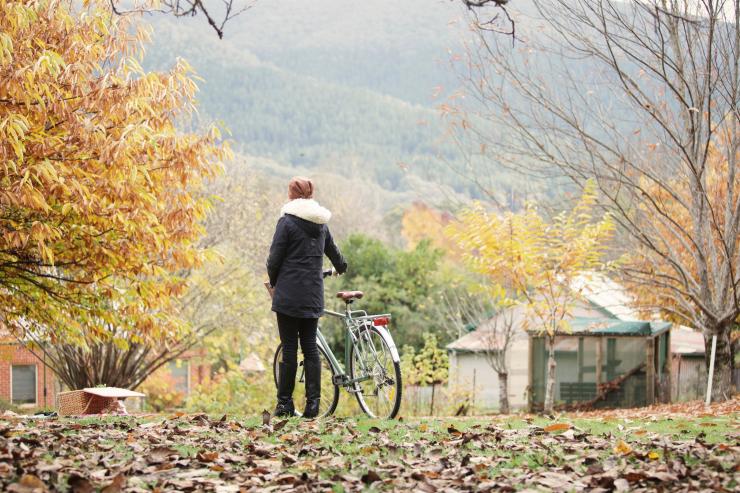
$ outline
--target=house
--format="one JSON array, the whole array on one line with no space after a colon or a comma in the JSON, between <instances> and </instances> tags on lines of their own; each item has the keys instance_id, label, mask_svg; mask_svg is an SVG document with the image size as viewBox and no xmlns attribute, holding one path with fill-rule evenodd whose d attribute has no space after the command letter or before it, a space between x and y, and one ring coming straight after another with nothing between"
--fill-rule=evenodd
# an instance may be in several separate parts
<instances>
[{"instance_id":1,"label":"house","mask_svg":"<svg viewBox=\"0 0 740 493\"><path fill-rule=\"evenodd\" d=\"M8 332L0 328L0 400L5 401L19 407L39 408L47 408L54 407L57 392L60 390L54 374L46 364L43 358L39 359L28 349L24 347Z\"/></svg>"},{"instance_id":2,"label":"house","mask_svg":"<svg viewBox=\"0 0 740 493\"><path fill-rule=\"evenodd\" d=\"M676 326L671 333L672 371L673 377L671 393L673 402L677 402L704 398L707 381L707 375L705 359L705 344L703 334L690 328L682 326Z\"/></svg>"},{"instance_id":3,"label":"house","mask_svg":"<svg viewBox=\"0 0 740 493\"><path fill-rule=\"evenodd\" d=\"M524 330L526 311L524 306L514 306L495 316L472 331L446 346L450 360L449 385L470 389L475 407L484 411L498 408L499 390L498 377L488 362L488 352L501 350L501 340L493 340L491 334L504 323L511 323L515 328L507 356L508 374L508 393L509 403L512 408L525 408L529 405L530 375L530 346L528 333ZM611 314L601 307L588 302L579 302L572 308L572 316L585 319L606 317Z\"/></svg>"},{"instance_id":4,"label":"house","mask_svg":"<svg viewBox=\"0 0 740 493\"><path fill-rule=\"evenodd\" d=\"M574 405L586 403L594 407L636 407L661 402L669 402L671 398L671 379L670 338L672 324L665 322L639 321L624 321L617 318L598 318L574 317L570 322L571 331L556 334L554 345L556 363L554 401L566 405ZM548 356L545 340L541 333L529 331L529 365L530 407L538 408L544 404L547 363Z\"/></svg>"},{"instance_id":5,"label":"house","mask_svg":"<svg viewBox=\"0 0 740 493\"><path fill-rule=\"evenodd\" d=\"M248 355L242 359L238 367L241 372L246 376L258 375L262 374L266 371L266 367L258 355L252 352Z\"/></svg>"},{"instance_id":6,"label":"house","mask_svg":"<svg viewBox=\"0 0 740 493\"><path fill-rule=\"evenodd\" d=\"M603 276L591 275L578 278L573 286L584 298L572 308L570 321L572 332L558 334L555 341L556 370L555 403L570 405L593 400L607 388L612 390L591 404L597 406L625 407L670 400L675 394L674 388L684 385L671 375L677 375L671 335L671 323L640 320L629 306L629 298L620 285ZM509 373L509 402L512 408L536 407L543 402L547 355L545 341L537 327L528 332L523 329L526 324L524 307L516 306L502 312L447 346L450 359L450 385L469 389L478 410L492 410L498 408L499 394L498 377L488 362L490 353L500 350L501 344L492 337L493 328L502 326L501 318L509 320L516 327L507 358Z\"/></svg>"},{"instance_id":7,"label":"house","mask_svg":"<svg viewBox=\"0 0 740 493\"><path fill-rule=\"evenodd\" d=\"M46 363L42 350L33 352L8 332L0 329L0 400L22 408L56 408L56 397L58 392L66 389ZM166 367L171 377L173 389L186 395L197 385L205 383L210 377L210 366L207 362L205 348L196 348L186 352L177 359L169 362Z\"/></svg>"},{"instance_id":8,"label":"house","mask_svg":"<svg viewBox=\"0 0 740 493\"><path fill-rule=\"evenodd\" d=\"M168 372L172 382L174 390L180 393L184 396L188 396L196 386L204 384L210 381L210 375L211 367L207 360L207 353L205 348L192 348L185 352L177 358L167 363L165 367Z\"/></svg>"}]
</instances>

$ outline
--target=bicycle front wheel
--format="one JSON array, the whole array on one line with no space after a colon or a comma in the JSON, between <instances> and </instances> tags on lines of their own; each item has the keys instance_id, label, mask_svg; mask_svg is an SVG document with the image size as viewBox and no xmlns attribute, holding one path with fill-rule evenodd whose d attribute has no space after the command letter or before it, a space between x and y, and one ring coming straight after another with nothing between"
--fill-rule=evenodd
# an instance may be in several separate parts
<instances>
[{"instance_id":1,"label":"bicycle front wheel","mask_svg":"<svg viewBox=\"0 0 740 493\"><path fill-rule=\"evenodd\" d=\"M321 391L319 417L326 417L332 415L337 406L339 398L339 387L333 384L332 378L334 373L328 357L324 351L323 348L319 347L321 363ZM299 360L296 378L296 383L293 395L297 416L301 416L305 405L305 379L304 362ZM275 353L273 365L273 371L276 388L278 386L279 376L279 363L282 359L282 344L280 344Z\"/></svg>"},{"instance_id":2,"label":"bicycle front wheel","mask_svg":"<svg viewBox=\"0 0 740 493\"><path fill-rule=\"evenodd\" d=\"M353 345L350 362L350 373L352 379L364 379L355 384L355 395L361 409L370 417L392 419L398 414L401 405L402 385L400 363L394 361L389 346L378 330L372 326L366 326L360 330L357 342Z\"/></svg>"}]
</instances>

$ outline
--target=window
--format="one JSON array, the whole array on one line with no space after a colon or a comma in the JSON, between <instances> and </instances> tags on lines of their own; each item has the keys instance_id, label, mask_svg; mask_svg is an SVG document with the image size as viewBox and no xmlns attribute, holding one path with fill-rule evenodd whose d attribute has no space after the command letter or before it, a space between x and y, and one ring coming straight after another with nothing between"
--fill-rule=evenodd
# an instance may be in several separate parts
<instances>
[{"instance_id":1,"label":"window","mask_svg":"<svg viewBox=\"0 0 740 493\"><path fill-rule=\"evenodd\" d=\"M175 385L175 390L186 395L189 393L189 383L190 385L189 370L190 364L189 360L174 360L169 363L169 370Z\"/></svg>"},{"instance_id":2,"label":"window","mask_svg":"<svg viewBox=\"0 0 740 493\"><path fill-rule=\"evenodd\" d=\"M36 404L36 398L37 394L36 389L36 365L12 365L12 379L11 381L12 395L11 399L13 404Z\"/></svg>"}]
</instances>

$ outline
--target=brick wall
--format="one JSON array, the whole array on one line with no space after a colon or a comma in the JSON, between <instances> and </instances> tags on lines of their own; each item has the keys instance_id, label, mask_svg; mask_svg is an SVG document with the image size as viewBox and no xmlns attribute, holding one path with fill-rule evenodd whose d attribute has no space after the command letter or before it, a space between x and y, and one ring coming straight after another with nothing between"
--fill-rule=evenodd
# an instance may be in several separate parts
<instances>
[{"instance_id":1,"label":"brick wall","mask_svg":"<svg viewBox=\"0 0 740 493\"><path fill-rule=\"evenodd\" d=\"M59 383L51 369L44 366L43 361L35 356L32 352L16 343L0 341L0 399L11 401L11 382L13 365L35 365L37 373L36 387L37 391L37 399L36 406L52 408L56 407L56 394L59 387ZM182 355L180 359L189 360L189 374L190 392L198 385L206 383L210 380L210 366L207 361L205 348L196 348L188 351Z\"/></svg>"},{"instance_id":2,"label":"brick wall","mask_svg":"<svg viewBox=\"0 0 740 493\"><path fill-rule=\"evenodd\" d=\"M180 360L189 362L189 391L192 391L196 386L204 384L210 381L210 375L211 367L207 360L205 348L194 348L183 353L178 359Z\"/></svg>"},{"instance_id":3,"label":"brick wall","mask_svg":"<svg viewBox=\"0 0 740 493\"><path fill-rule=\"evenodd\" d=\"M37 393L36 402L36 406L54 408L55 404L57 383L55 375L50 368L44 366L43 361L35 356L31 351L17 344L11 343L0 342L0 399L11 401L11 387L12 365L32 365L36 366L36 387Z\"/></svg>"}]
</instances>

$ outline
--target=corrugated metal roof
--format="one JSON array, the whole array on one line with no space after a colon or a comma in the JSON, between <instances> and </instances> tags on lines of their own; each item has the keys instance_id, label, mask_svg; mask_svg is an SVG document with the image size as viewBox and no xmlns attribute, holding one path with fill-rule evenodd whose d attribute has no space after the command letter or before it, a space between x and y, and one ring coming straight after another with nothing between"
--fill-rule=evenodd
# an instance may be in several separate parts
<instances>
[{"instance_id":1,"label":"corrugated metal roof","mask_svg":"<svg viewBox=\"0 0 740 493\"><path fill-rule=\"evenodd\" d=\"M570 326L573 334L616 335L643 336L652 336L664 332L670 328L671 324L667 322L637 321L627 321L614 318L598 318L576 317L570 321Z\"/></svg>"},{"instance_id":2,"label":"corrugated metal roof","mask_svg":"<svg viewBox=\"0 0 740 493\"><path fill-rule=\"evenodd\" d=\"M703 334L700 332L685 326L676 326L671 332L671 351L676 354L696 356L703 356L705 353L705 343Z\"/></svg>"},{"instance_id":3,"label":"corrugated metal roof","mask_svg":"<svg viewBox=\"0 0 740 493\"><path fill-rule=\"evenodd\" d=\"M499 333L504 324L512 324L516 329L515 333L516 337L527 338L526 328L544 325L528 319L526 307L522 305L517 305L506 309L482 324L478 328L447 345L448 350L477 352L497 349L501 347L501 341L494 340L494 334ZM578 303L573 309L573 316L587 318L603 318L604 313L596 307L588 303Z\"/></svg>"}]
</instances>

